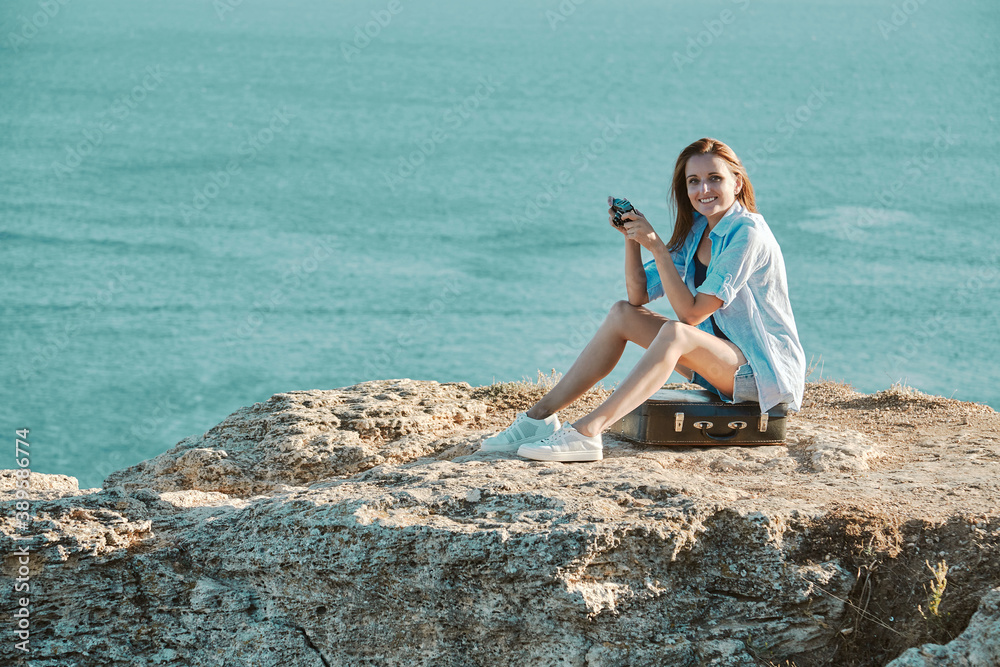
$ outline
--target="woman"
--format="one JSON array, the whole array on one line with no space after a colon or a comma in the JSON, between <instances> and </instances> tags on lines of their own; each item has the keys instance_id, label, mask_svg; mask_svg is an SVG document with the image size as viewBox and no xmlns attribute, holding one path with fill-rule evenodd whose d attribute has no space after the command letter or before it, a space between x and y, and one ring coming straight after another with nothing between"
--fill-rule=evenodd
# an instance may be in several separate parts
<instances>
[{"instance_id":1,"label":"woman","mask_svg":"<svg viewBox=\"0 0 1000 667\"><path fill-rule=\"evenodd\" d=\"M672 238L665 244L639 210L622 215L626 252L626 280L628 300L617 302L572 367L551 390L504 431L484 441L480 451L516 451L521 456L535 460L592 461L603 459L601 433L660 389L674 370L730 402L757 401L762 413L783 402L790 411L799 411L804 390L805 358L797 333L789 299L784 263L779 246L756 206L753 189L742 163L725 143L704 137L682 150L675 166L671 189L677 213ZM614 369L629 340L648 350L626 378L600 406L572 424L560 424L556 412L577 399ZM644 304L665 295L679 320L673 320L644 308ZM640 247L652 252L654 259L642 265Z\"/></svg>"}]
</instances>

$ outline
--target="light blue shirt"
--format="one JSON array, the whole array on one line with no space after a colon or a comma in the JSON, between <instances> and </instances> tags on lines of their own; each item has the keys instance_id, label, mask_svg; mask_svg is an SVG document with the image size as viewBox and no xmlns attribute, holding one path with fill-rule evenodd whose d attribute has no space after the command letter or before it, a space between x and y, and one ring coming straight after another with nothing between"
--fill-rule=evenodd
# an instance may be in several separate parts
<instances>
[{"instance_id":1,"label":"light blue shirt","mask_svg":"<svg viewBox=\"0 0 1000 667\"><path fill-rule=\"evenodd\" d=\"M713 313L718 328L742 351L754 373L762 413L781 402L794 411L800 410L804 389L806 364L804 351L799 340L788 294L786 271L779 245L762 216L749 211L737 200L709 234L711 241L711 257L705 280L696 290L694 286L694 259L698 245L707 226L707 217L694 211L693 227L680 250L670 253L675 267L693 295L699 292L715 295L725 303ZM651 301L664 296L662 281L653 259L644 264L647 293ZM709 317L696 327L714 335Z\"/></svg>"}]
</instances>

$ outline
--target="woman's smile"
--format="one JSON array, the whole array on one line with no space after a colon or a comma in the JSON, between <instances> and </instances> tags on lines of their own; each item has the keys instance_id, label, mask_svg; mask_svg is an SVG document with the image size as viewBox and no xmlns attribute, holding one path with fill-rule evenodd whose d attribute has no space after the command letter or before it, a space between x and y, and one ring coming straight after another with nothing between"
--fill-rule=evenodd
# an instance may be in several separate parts
<instances>
[{"instance_id":1,"label":"woman's smile","mask_svg":"<svg viewBox=\"0 0 1000 667\"><path fill-rule=\"evenodd\" d=\"M696 209L700 211L707 216L712 212L716 210L717 206L722 203L718 195L702 195L697 198L697 202Z\"/></svg>"}]
</instances>

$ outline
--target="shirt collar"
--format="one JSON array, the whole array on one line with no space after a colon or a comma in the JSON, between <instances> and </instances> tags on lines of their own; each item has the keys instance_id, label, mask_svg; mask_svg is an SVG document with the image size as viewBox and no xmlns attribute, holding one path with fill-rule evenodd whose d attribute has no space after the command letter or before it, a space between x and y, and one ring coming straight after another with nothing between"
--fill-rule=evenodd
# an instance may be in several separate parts
<instances>
[{"instance_id":1,"label":"shirt collar","mask_svg":"<svg viewBox=\"0 0 1000 667\"><path fill-rule=\"evenodd\" d=\"M719 236L724 236L733 222L739 218L746 210L737 199L731 206L716 225L710 232L710 236L714 235ZM707 226L707 217L706 224Z\"/></svg>"}]
</instances>

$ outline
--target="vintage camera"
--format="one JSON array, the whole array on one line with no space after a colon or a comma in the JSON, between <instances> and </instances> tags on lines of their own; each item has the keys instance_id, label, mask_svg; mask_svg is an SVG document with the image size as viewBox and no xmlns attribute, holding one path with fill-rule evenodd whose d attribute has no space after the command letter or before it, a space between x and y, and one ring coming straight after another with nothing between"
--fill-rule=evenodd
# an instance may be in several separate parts
<instances>
[{"instance_id":1,"label":"vintage camera","mask_svg":"<svg viewBox=\"0 0 1000 667\"><path fill-rule=\"evenodd\" d=\"M609 207L613 212L613 224L617 227L622 227L624 223L621 218L621 215L634 210L634 208L628 200L624 198L615 198L609 195L608 200Z\"/></svg>"}]
</instances>

